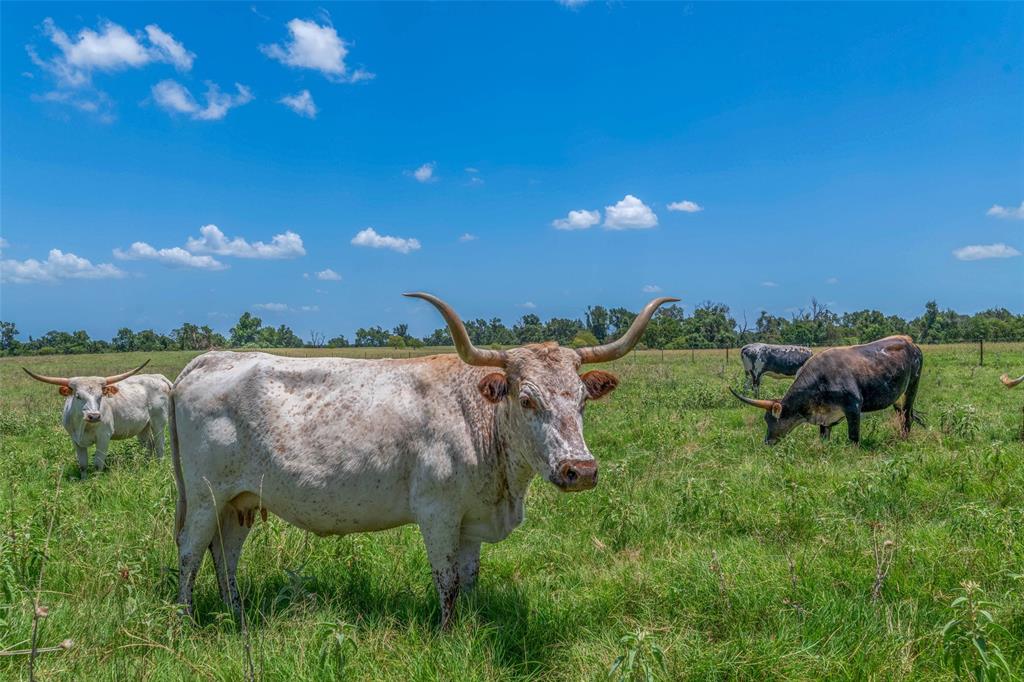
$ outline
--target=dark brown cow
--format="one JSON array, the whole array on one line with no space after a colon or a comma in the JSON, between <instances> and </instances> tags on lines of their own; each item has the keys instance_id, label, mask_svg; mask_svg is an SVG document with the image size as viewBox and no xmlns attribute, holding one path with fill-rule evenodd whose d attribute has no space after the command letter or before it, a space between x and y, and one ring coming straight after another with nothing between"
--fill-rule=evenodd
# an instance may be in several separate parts
<instances>
[{"instance_id":1,"label":"dark brown cow","mask_svg":"<svg viewBox=\"0 0 1024 682\"><path fill-rule=\"evenodd\" d=\"M923 360L922 352L909 336L891 336L866 344L828 349L812 357L803 365L794 382L781 400L760 400L745 397L730 389L739 400L765 410L765 418L767 425L766 444L774 444L800 423L818 424L822 438L828 438L832 427L843 419L847 419L849 440L859 443L861 414L894 406L902 415L901 433L905 438L915 418L913 407L919 384ZM901 394L904 398L902 406L895 406Z\"/></svg>"}]
</instances>

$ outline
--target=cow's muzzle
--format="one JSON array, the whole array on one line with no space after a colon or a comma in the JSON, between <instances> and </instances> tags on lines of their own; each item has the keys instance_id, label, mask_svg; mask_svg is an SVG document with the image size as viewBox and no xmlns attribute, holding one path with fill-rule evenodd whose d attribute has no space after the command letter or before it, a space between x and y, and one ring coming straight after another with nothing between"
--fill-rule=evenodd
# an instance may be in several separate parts
<instances>
[{"instance_id":1,"label":"cow's muzzle","mask_svg":"<svg viewBox=\"0 0 1024 682\"><path fill-rule=\"evenodd\" d=\"M101 418L101 414L98 412L85 412L84 417L85 421L92 423L100 422Z\"/></svg>"},{"instance_id":2,"label":"cow's muzzle","mask_svg":"<svg viewBox=\"0 0 1024 682\"><path fill-rule=\"evenodd\" d=\"M569 492L586 490L594 488L597 483L597 462L591 458L586 460L567 460L560 465L552 481L558 487L563 491Z\"/></svg>"}]
</instances>

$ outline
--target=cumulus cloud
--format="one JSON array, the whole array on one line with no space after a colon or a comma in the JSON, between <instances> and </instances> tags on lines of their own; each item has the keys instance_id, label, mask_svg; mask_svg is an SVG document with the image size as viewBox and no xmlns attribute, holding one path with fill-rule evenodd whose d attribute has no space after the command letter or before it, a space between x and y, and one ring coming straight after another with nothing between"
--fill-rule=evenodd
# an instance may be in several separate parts
<instances>
[{"instance_id":1,"label":"cumulus cloud","mask_svg":"<svg viewBox=\"0 0 1024 682\"><path fill-rule=\"evenodd\" d=\"M309 90L305 89L293 95L287 95L281 98L278 102L286 106L297 114L311 119L315 119L318 112L318 109Z\"/></svg>"},{"instance_id":2,"label":"cumulus cloud","mask_svg":"<svg viewBox=\"0 0 1024 682\"><path fill-rule=\"evenodd\" d=\"M124 277L126 273L110 263L94 264L89 260L70 253L65 253L59 249L51 249L46 260L40 261L32 258L23 261L8 259L0 260L0 281L8 283L52 283L69 279L107 279Z\"/></svg>"},{"instance_id":3,"label":"cumulus cloud","mask_svg":"<svg viewBox=\"0 0 1024 682\"><path fill-rule=\"evenodd\" d=\"M459 237L458 241L463 242L468 242L477 240L478 236L467 232L463 234Z\"/></svg>"},{"instance_id":4,"label":"cumulus cloud","mask_svg":"<svg viewBox=\"0 0 1024 682\"><path fill-rule=\"evenodd\" d=\"M320 271L316 273L316 279L323 281L339 281L342 279L341 275L332 269L328 268L327 269Z\"/></svg>"},{"instance_id":5,"label":"cumulus cloud","mask_svg":"<svg viewBox=\"0 0 1024 682\"><path fill-rule=\"evenodd\" d=\"M187 71L191 69L195 56L171 35L154 24L146 26L144 32L129 33L120 25L107 21L101 24L98 31L88 28L81 29L75 38L71 37L50 18L45 18L42 25L42 32L60 52L48 59L41 58L33 45L26 48L32 61L41 69L54 77L62 87L81 87L89 84L94 70L110 72L143 67L156 61L171 64L182 71Z\"/></svg>"},{"instance_id":6,"label":"cumulus cloud","mask_svg":"<svg viewBox=\"0 0 1024 682\"><path fill-rule=\"evenodd\" d=\"M672 202L665 207L670 211L679 212L693 213L702 211L704 208L695 202L687 200L682 201Z\"/></svg>"},{"instance_id":7,"label":"cumulus cloud","mask_svg":"<svg viewBox=\"0 0 1024 682\"><path fill-rule=\"evenodd\" d=\"M614 230L635 229L643 229L655 227L658 223L657 215L637 197L628 194L614 205L605 207L605 219L604 226L608 229Z\"/></svg>"},{"instance_id":8,"label":"cumulus cloud","mask_svg":"<svg viewBox=\"0 0 1024 682\"><path fill-rule=\"evenodd\" d=\"M253 100L251 88L236 82L236 95L222 93L217 85L208 81L205 96L205 106L201 106L186 87L173 80L168 79L159 82L153 86L151 90L154 101L162 108L171 113L187 115L194 120L222 120L231 108L238 107Z\"/></svg>"},{"instance_id":9,"label":"cumulus cloud","mask_svg":"<svg viewBox=\"0 0 1024 682\"><path fill-rule=\"evenodd\" d=\"M763 287L771 288L778 287L777 283L773 281L763 281L759 284Z\"/></svg>"},{"instance_id":10,"label":"cumulus cloud","mask_svg":"<svg viewBox=\"0 0 1024 682\"><path fill-rule=\"evenodd\" d=\"M357 234L351 241L352 245L374 248L383 248L390 249L403 254L407 254L421 248L420 242L414 238L402 238L378 234L371 226L357 233Z\"/></svg>"},{"instance_id":11,"label":"cumulus cloud","mask_svg":"<svg viewBox=\"0 0 1024 682\"><path fill-rule=\"evenodd\" d=\"M951 253L959 260L970 261L997 258L1007 258L1020 256L1022 253L1015 248L1002 243L997 243L986 245L970 245L956 249Z\"/></svg>"},{"instance_id":12,"label":"cumulus cloud","mask_svg":"<svg viewBox=\"0 0 1024 682\"><path fill-rule=\"evenodd\" d=\"M412 171L406 171L406 175L413 177L417 182L424 183L434 182L438 179L435 174L436 162L429 162L424 164Z\"/></svg>"},{"instance_id":13,"label":"cumulus cloud","mask_svg":"<svg viewBox=\"0 0 1024 682\"><path fill-rule=\"evenodd\" d=\"M826 284L830 285L834 285L839 283L839 278L835 277L830 277L825 280Z\"/></svg>"},{"instance_id":14,"label":"cumulus cloud","mask_svg":"<svg viewBox=\"0 0 1024 682\"><path fill-rule=\"evenodd\" d=\"M1014 207L1012 206L1006 207L999 205L993 205L986 213L986 215L999 218L1010 219L1024 219L1024 202L1021 202L1020 207Z\"/></svg>"},{"instance_id":15,"label":"cumulus cloud","mask_svg":"<svg viewBox=\"0 0 1024 682\"><path fill-rule=\"evenodd\" d=\"M642 291L645 293L659 293L663 291L662 287L655 284L648 284L643 286Z\"/></svg>"},{"instance_id":16,"label":"cumulus cloud","mask_svg":"<svg viewBox=\"0 0 1024 682\"><path fill-rule=\"evenodd\" d=\"M157 249L147 243L136 241L126 251L116 247L113 252L116 258L123 260L154 260L170 267L191 268L209 270L221 270L228 267L210 256L197 256L179 247Z\"/></svg>"},{"instance_id":17,"label":"cumulus cloud","mask_svg":"<svg viewBox=\"0 0 1024 682\"><path fill-rule=\"evenodd\" d=\"M531 301L527 301L516 305L521 308L530 309L536 309L536 304Z\"/></svg>"},{"instance_id":18,"label":"cumulus cloud","mask_svg":"<svg viewBox=\"0 0 1024 682\"><path fill-rule=\"evenodd\" d=\"M289 230L273 236L270 244L259 241L250 243L241 237L230 239L215 225L209 224L200 228L200 238L188 238L185 249L194 253L210 253L215 255L254 259L288 259L302 256L306 254L301 236Z\"/></svg>"},{"instance_id":19,"label":"cumulus cloud","mask_svg":"<svg viewBox=\"0 0 1024 682\"><path fill-rule=\"evenodd\" d=\"M552 225L555 229L564 230L578 230L587 229L599 223L601 219L600 211L596 210L591 211L583 209L579 210L570 210L566 218L558 219L552 221Z\"/></svg>"},{"instance_id":20,"label":"cumulus cloud","mask_svg":"<svg viewBox=\"0 0 1024 682\"><path fill-rule=\"evenodd\" d=\"M575 10L580 8L586 5L591 0L556 0L558 4L569 9Z\"/></svg>"},{"instance_id":21,"label":"cumulus cloud","mask_svg":"<svg viewBox=\"0 0 1024 682\"><path fill-rule=\"evenodd\" d=\"M291 38L283 44L275 44L260 46L261 51L267 56L293 68L305 68L320 71L323 76L333 82L357 82L374 78L374 74L361 69L350 71L345 62L349 49L334 27L328 24L322 25L296 18L286 23Z\"/></svg>"}]
</instances>

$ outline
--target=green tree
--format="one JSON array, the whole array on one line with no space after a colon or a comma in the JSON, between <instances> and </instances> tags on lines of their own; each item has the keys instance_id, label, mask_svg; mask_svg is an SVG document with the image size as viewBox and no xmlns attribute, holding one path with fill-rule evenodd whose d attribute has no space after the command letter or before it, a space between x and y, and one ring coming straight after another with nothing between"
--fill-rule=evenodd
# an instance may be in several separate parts
<instances>
[{"instance_id":1,"label":"green tree","mask_svg":"<svg viewBox=\"0 0 1024 682\"><path fill-rule=\"evenodd\" d=\"M242 314L235 326L230 329L230 341L232 346L238 347L257 342L257 336L262 326L262 320L247 311Z\"/></svg>"}]
</instances>

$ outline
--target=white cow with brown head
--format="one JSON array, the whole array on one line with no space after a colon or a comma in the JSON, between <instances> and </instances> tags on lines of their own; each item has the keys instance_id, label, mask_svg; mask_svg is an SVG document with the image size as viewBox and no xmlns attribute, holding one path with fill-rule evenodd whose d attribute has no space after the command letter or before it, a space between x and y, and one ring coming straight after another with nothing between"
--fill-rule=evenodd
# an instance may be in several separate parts
<instances>
[{"instance_id":1,"label":"white cow with brown head","mask_svg":"<svg viewBox=\"0 0 1024 682\"><path fill-rule=\"evenodd\" d=\"M179 549L179 601L190 611L195 577L207 548L212 552L223 600L237 610L240 606L235 575L242 546L256 513L273 512L295 526L322 535L377 531L415 522L421 530L440 600L443 626L449 625L459 587L471 588L477 577L481 544L501 541L523 522L526 487L537 474L564 491L585 490L596 486L598 466L583 437L582 425L585 403L610 393L619 382L614 375L598 370L579 374L581 364L614 360L626 354L639 339L656 308L673 298L652 300L621 339L606 345L575 350L552 343L534 344L503 351L474 348L460 319L448 305L429 294L407 294L431 302L445 318L459 354L400 360L357 360L337 358L290 358L258 353L212 352L195 358L176 379L172 415L172 449L179 492L176 535Z\"/></svg>"},{"instance_id":2,"label":"white cow with brown head","mask_svg":"<svg viewBox=\"0 0 1024 682\"><path fill-rule=\"evenodd\" d=\"M148 364L148 360L143 365L124 373L112 376L53 377L36 374L25 368L25 372L39 381L59 386L59 394L66 397L62 417L62 424L70 436L75 447L81 478L86 478L88 466L88 448L95 445L94 464L98 472L103 470L110 441L136 437L161 459L164 449L164 429L168 421L172 383L160 374L135 375Z\"/></svg>"}]
</instances>

